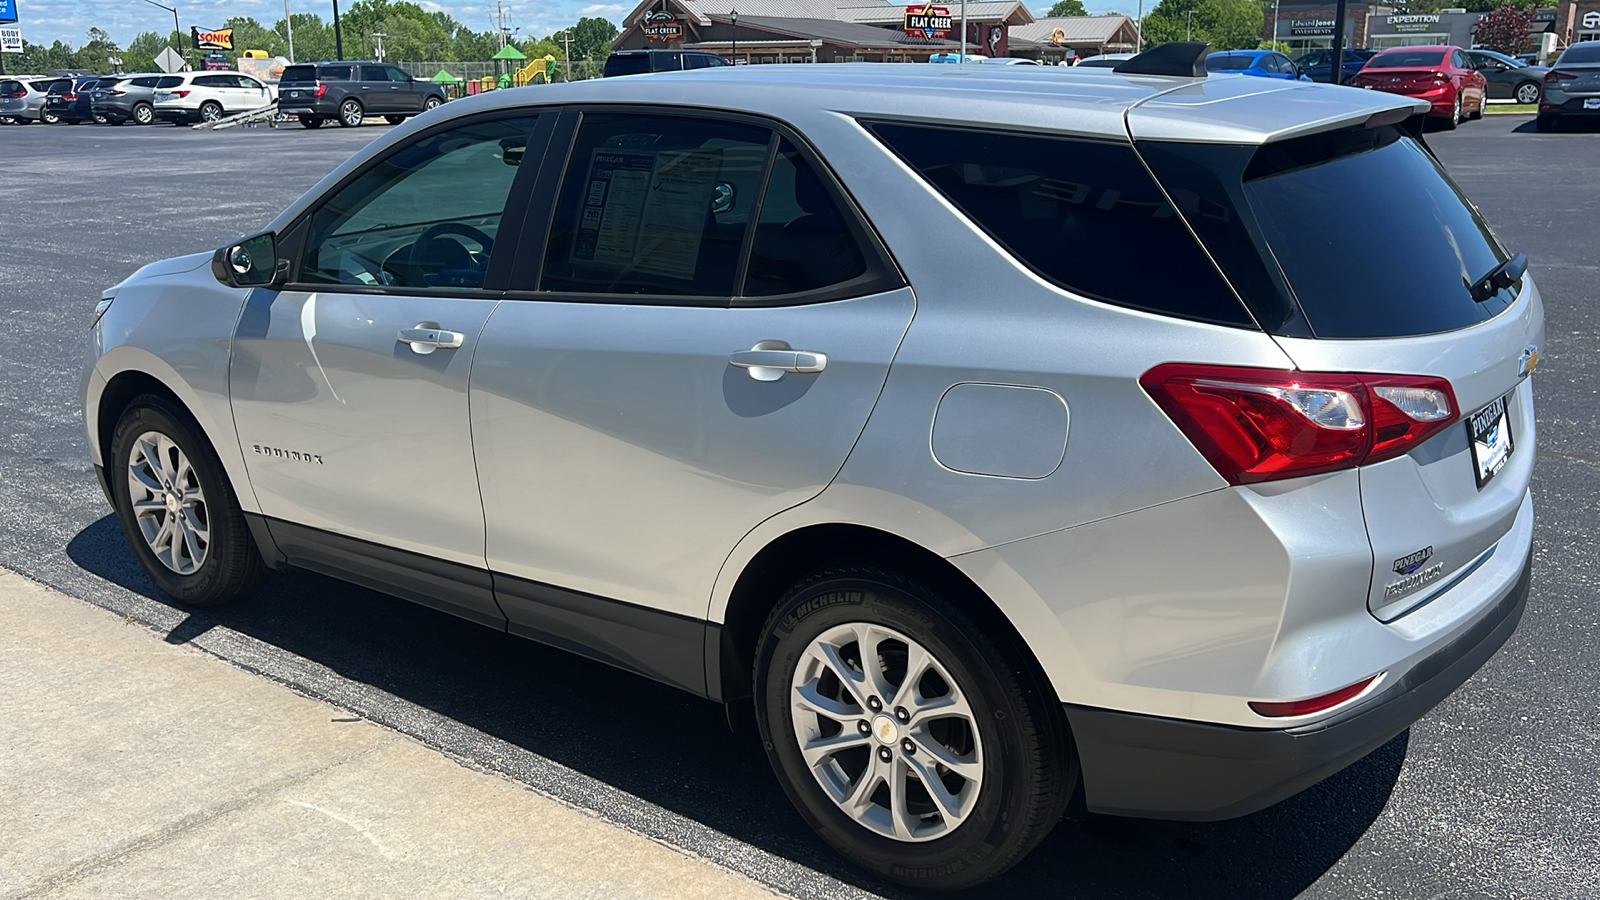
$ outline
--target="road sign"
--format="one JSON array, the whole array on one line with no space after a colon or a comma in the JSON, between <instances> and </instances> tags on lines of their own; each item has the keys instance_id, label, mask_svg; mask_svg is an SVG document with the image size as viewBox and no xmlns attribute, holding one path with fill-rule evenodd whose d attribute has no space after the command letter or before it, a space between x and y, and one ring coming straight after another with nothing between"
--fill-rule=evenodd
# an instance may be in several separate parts
<instances>
[{"instance_id":1,"label":"road sign","mask_svg":"<svg viewBox=\"0 0 1600 900\"><path fill-rule=\"evenodd\" d=\"M23 43L21 29L17 27L0 27L0 53L23 53Z\"/></svg>"},{"instance_id":2,"label":"road sign","mask_svg":"<svg viewBox=\"0 0 1600 900\"><path fill-rule=\"evenodd\" d=\"M156 65L164 72L171 73L179 71L185 65L183 57L169 47L162 50L155 58Z\"/></svg>"},{"instance_id":3,"label":"road sign","mask_svg":"<svg viewBox=\"0 0 1600 900\"><path fill-rule=\"evenodd\" d=\"M17 0L0 0L0 23L13 23L18 21Z\"/></svg>"}]
</instances>

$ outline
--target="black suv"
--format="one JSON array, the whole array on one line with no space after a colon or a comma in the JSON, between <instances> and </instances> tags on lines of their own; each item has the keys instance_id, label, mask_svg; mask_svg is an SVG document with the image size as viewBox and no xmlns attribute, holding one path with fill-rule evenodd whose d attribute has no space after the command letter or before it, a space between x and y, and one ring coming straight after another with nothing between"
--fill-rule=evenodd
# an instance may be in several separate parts
<instances>
[{"instance_id":1,"label":"black suv","mask_svg":"<svg viewBox=\"0 0 1600 900\"><path fill-rule=\"evenodd\" d=\"M296 115L305 128L318 128L329 118L346 127L359 126L368 115L381 115L394 125L407 118L440 105L446 100L442 88L431 82L416 79L394 66L374 61L328 61L287 66L280 80L278 105L281 113Z\"/></svg>"},{"instance_id":2,"label":"black suv","mask_svg":"<svg viewBox=\"0 0 1600 900\"><path fill-rule=\"evenodd\" d=\"M50 87L42 109L42 120L49 124L61 123L76 124L93 119L94 115L91 108L91 92L98 81L98 76L80 77L56 81Z\"/></svg>"},{"instance_id":3,"label":"black suv","mask_svg":"<svg viewBox=\"0 0 1600 900\"><path fill-rule=\"evenodd\" d=\"M725 66L732 65L729 61L714 53L698 51L663 50L644 49L615 51L609 56L604 66L603 77L639 74L653 72Z\"/></svg>"}]
</instances>

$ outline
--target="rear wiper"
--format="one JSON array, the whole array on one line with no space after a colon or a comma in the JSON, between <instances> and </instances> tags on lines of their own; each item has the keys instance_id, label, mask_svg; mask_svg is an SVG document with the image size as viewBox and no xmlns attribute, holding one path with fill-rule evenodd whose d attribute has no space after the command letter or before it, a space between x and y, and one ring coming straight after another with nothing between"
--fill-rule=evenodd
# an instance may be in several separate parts
<instances>
[{"instance_id":1,"label":"rear wiper","mask_svg":"<svg viewBox=\"0 0 1600 900\"><path fill-rule=\"evenodd\" d=\"M1472 299L1480 303L1489 300L1501 290L1510 287L1520 279L1526 271L1528 263L1526 253L1518 253L1496 266L1468 287Z\"/></svg>"}]
</instances>

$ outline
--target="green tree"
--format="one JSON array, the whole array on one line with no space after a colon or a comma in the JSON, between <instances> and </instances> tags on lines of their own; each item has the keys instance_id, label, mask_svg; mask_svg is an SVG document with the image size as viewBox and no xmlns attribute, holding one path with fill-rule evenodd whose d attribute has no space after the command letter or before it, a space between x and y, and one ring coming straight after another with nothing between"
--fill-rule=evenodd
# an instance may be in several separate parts
<instances>
[{"instance_id":1,"label":"green tree","mask_svg":"<svg viewBox=\"0 0 1600 900\"><path fill-rule=\"evenodd\" d=\"M1087 16L1088 12L1081 0L1058 0L1048 11L1048 17L1064 17Z\"/></svg>"},{"instance_id":2,"label":"green tree","mask_svg":"<svg viewBox=\"0 0 1600 900\"><path fill-rule=\"evenodd\" d=\"M1254 0L1162 0L1145 19L1144 34L1146 45L1189 39L1208 42L1213 50L1252 49L1260 43L1265 10Z\"/></svg>"},{"instance_id":3,"label":"green tree","mask_svg":"<svg viewBox=\"0 0 1600 900\"><path fill-rule=\"evenodd\" d=\"M336 48L333 31L330 24L317 15L308 13L291 14L290 22L292 26L294 42L294 60L298 62L309 62L336 58ZM285 33L284 20L280 19L272 30L277 33Z\"/></svg>"},{"instance_id":4,"label":"green tree","mask_svg":"<svg viewBox=\"0 0 1600 900\"><path fill-rule=\"evenodd\" d=\"M604 59L609 55L611 42L615 40L619 33L617 26L608 20L596 17L583 17L571 28L571 54L573 59Z\"/></svg>"},{"instance_id":5,"label":"green tree","mask_svg":"<svg viewBox=\"0 0 1600 900\"><path fill-rule=\"evenodd\" d=\"M241 54L246 50L263 50L271 56L287 56L287 43L283 35L277 31L268 29L252 17L232 17L225 21L221 27L233 29L234 54Z\"/></svg>"},{"instance_id":6,"label":"green tree","mask_svg":"<svg viewBox=\"0 0 1600 900\"><path fill-rule=\"evenodd\" d=\"M109 73L122 67L109 62L111 57L120 57L118 47L110 38L107 32L97 27L90 27L87 33L88 41L75 52L75 67L88 69L97 73Z\"/></svg>"}]
</instances>

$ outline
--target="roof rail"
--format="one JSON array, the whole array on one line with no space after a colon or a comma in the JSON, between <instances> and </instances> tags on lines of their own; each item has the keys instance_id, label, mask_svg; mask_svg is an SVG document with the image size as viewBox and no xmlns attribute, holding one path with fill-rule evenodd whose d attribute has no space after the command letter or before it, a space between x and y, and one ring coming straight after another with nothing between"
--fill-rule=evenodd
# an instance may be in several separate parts
<instances>
[{"instance_id":1,"label":"roof rail","mask_svg":"<svg viewBox=\"0 0 1600 900\"><path fill-rule=\"evenodd\" d=\"M1207 76L1206 58L1209 47L1207 42L1175 41L1156 46L1118 64L1112 70L1117 73L1187 77L1203 77Z\"/></svg>"}]
</instances>

